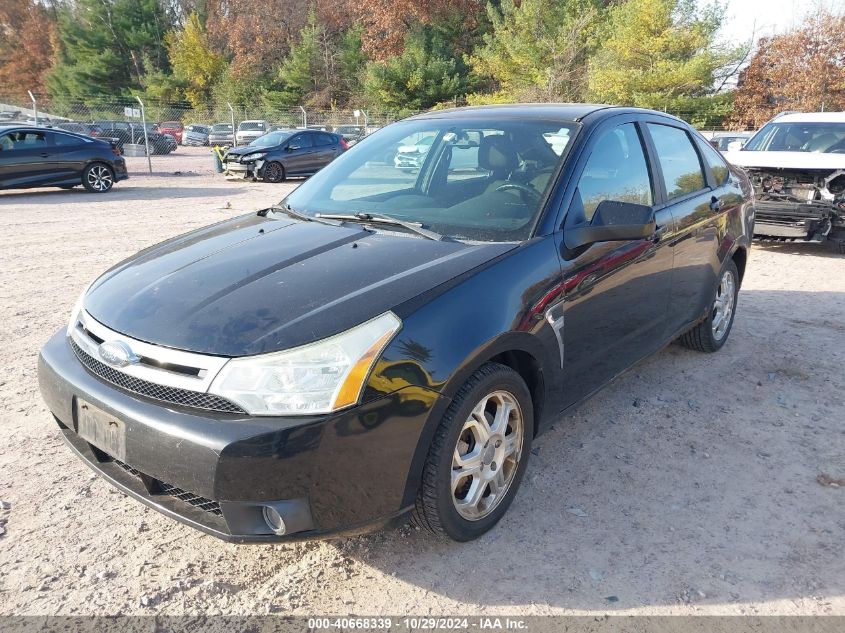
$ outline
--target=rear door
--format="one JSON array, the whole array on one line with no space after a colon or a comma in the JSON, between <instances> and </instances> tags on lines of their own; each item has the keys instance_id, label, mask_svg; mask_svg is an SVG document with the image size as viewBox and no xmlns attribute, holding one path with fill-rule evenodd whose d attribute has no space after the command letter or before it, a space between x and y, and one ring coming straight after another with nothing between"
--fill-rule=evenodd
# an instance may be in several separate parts
<instances>
[{"instance_id":1,"label":"rear door","mask_svg":"<svg viewBox=\"0 0 845 633\"><path fill-rule=\"evenodd\" d=\"M335 135L323 132L319 132L312 135L314 139L314 159L315 169L320 169L328 164L338 156L340 152L340 147L338 139Z\"/></svg>"},{"instance_id":2,"label":"rear door","mask_svg":"<svg viewBox=\"0 0 845 633\"><path fill-rule=\"evenodd\" d=\"M640 359L660 348L666 341L667 309L670 295L673 261L672 240L674 229L671 212L660 208L663 202L654 168L644 147L645 138L642 125L633 114L611 118L593 132L586 150L578 159L581 170L564 223L561 251L563 303L548 308L545 318L561 331L565 407L579 401ZM599 203L605 200L636 203L654 207L657 231L652 238L628 241L599 242L570 251L565 244L566 230L591 223Z\"/></svg>"},{"instance_id":3,"label":"rear door","mask_svg":"<svg viewBox=\"0 0 845 633\"><path fill-rule=\"evenodd\" d=\"M286 173L290 175L296 175L309 174L317 171L315 156L311 132L304 132L294 135L287 143L285 152L286 156L284 163Z\"/></svg>"},{"instance_id":4,"label":"rear door","mask_svg":"<svg viewBox=\"0 0 845 633\"><path fill-rule=\"evenodd\" d=\"M720 268L718 253L720 238L720 222L727 208L720 209L721 203L711 187L698 147L691 135L680 123L676 124L668 121L659 123L650 122L645 126L655 155L661 189L666 201L666 209L672 213L677 229L673 283L669 312L668 331L675 333L703 314L712 295Z\"/></svg>"}]
</instances>

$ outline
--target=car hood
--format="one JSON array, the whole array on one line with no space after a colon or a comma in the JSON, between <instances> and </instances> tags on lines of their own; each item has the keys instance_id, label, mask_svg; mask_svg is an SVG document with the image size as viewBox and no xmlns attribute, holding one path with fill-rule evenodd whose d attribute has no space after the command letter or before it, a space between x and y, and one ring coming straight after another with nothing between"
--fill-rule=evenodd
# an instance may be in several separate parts
<instances>
[{"instance_id":1,"label":"car hood","mask_svg":"<svg viewBox=\"0 0 845 633\"><path fill-rule=\"evenodd\" d=\"M403 234L366 231L356 225L338 226L253 215L237 218L178 237L145 250L112 268L94 283L84 298L84 307L93 318L115 331L140 340L177 349L227 356L241 356L271 352L302 345L349 329L514 248L514 244L471 244L429 240Z\"/></svg>"},{"instance_id":2,"label":"car hood","mask_svg":"<svg viewBox=\"0 0 845 633\"><path fill-rule=\"evenodd\" d=\"M747 168L762 168L804 170L834 170L845 169L845 154L839 154L808 152L752 151L741 150L726 153L725 158L734 165Z\"/></svg>"}]
</instances>

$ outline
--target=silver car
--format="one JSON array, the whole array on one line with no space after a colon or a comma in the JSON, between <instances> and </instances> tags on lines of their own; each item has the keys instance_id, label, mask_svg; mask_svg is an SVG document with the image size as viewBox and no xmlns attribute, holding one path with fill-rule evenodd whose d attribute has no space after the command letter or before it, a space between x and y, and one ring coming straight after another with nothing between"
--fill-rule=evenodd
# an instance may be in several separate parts
<instances>
[{"instance_id":1,"label":"silver car","mask_svg":"<svg viewBox=\"0 0 845 633\"><path fill-rule=\"evenodd\" d=\"M209 139L210 127L206 125L196 124L186 125L183 131L182 140L182 145L189 146L205 146L209 144Z\"/></svg>"}]
</instances>

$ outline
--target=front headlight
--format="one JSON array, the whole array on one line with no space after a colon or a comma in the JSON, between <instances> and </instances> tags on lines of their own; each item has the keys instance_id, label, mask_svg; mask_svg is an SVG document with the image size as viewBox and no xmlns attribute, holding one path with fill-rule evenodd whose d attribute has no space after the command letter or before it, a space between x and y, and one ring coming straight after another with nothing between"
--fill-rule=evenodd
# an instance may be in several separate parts
<instances>
[{"instance_id":1,"label":"front headlight","mask_svg":"<svg viewBox=\"0 0 845 633\"><path fill-rule=\"evenodd\" d=\"M84 299L88 291L94 283L88 284L77 299L72 309L67 328L67 335L70 336L78 321L80 312L83 308Z\"/></svg>"},{"instance_id":2,"label":"front headlight","mask_svg":"<svg viewBox=\"0 0 845 633\"><path fill-rule=\"evenodd\" d=\"M374 363L401 326L401 320L390 311L371 320L335 336L300 347L265 355L233 359L227 362L209 388L209 392L225 398L239 405L251 415L292 415L329 413L357 403L366 380Z\"/></svg>"},{"instance_id":3,"label":"front headlight","mask_svg":"<svg viewBox=\"0 0 845 633\"><path fill-rule=\"evenodd\" d=\"M248 162L258 160L266 157L267 153L265 152L257 152L255 153L247 154L242 157L242 162Z\"/></svg>"}]
</instances>

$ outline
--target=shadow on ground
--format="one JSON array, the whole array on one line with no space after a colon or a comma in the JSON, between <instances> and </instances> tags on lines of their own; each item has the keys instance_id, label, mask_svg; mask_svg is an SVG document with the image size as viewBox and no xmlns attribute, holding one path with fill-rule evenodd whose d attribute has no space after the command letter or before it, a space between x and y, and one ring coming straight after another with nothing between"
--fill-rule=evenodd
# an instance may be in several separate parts
<instances>
[{"instance_id":1,"label":"shadow on ground","mask_svg":"<svg viewBox=\"0 0 845 633\"><path fill-rule=\"evenodd\" d=\"M798 600L845 593L845 560L841 555L845 521L845 490L819 484L815 478L823 472L845 478L845 321L845 292L743 291L732 336L722 352L707 356L673 345L629 371L574 412L558 420L553 430L538 438L522 488L502 522L476 543L447 543L410 528L371 536L363 562L451 601L488 605L546 604L557 608L610 610L685 603L720 604L743 601Z\"/></svg>"}]
</instances>

